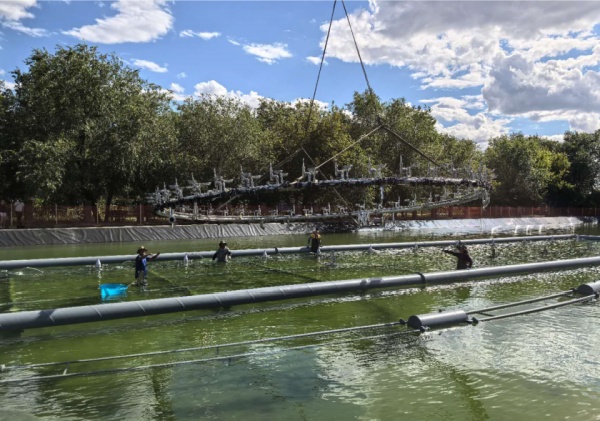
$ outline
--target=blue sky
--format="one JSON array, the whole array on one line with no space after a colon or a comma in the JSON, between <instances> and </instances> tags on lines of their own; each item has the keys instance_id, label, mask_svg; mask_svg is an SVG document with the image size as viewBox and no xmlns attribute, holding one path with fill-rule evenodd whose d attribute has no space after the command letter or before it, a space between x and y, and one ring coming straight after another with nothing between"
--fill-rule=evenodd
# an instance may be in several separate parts
<instances>
[{"instance_id":1,"label":"blue sky","mask_svg":"<svg viewBox=\"0 0 600 421\"><path fill-rule=\"evenodd\" d=\"M477 141L484 148L491 137L518 131L560 140L566 130L592 132L600 128L600 2L548 1L511 2L479 1L370 1L345 2L373 90L384 100L403 97L411 104L431 107L440 131ZM16 68L26 70L24 60L36 47L54 51L56 46L83 43L98 46L102 52L118 54L130 67L140 69L143 78L173 92L174 101L203 93L236 97L254 107L262 97L291 102L312 97L333 1L168 1L162 0L72 1L0 0L0 76L10 88L14 85L10 72ZM354 92L367 89L341 3L338 1L317 96L323 106L348 104Z\"/></svg>"}]
</instances>

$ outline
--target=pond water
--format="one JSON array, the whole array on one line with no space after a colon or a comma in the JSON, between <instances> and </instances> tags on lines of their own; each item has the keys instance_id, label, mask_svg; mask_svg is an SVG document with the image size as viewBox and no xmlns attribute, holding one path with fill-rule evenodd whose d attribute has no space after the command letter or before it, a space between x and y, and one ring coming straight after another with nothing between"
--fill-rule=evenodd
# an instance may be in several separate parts
<instances>
[{"instance_id":1,"label":"pond water","mask_svg":"<svg viewBox=\"0 0 600 421\"><path fill-rule=\"evenodd\" d=\"M0 339L0 406L0 419L13 420L378 420L597 420L600 397L600 337L597 333L600 307L597 303L576 304L529 315L416 334L395 323L412 315L455 309L471 310L553 294L600 279L600 268L590 268L435 285L376 290L138 318L30 330ZM224 266L206 259L192 260L188 266L179 261L150 262L149 290L130 288L122 300L129 301L259 287L453 269L456 260L436 247L401 250L325 253L318 258L301 255L235 258ZM0 305L3 313L102 303L98 284L132 282L132 263L103 266L101 273L92 267L49 268L12 270L0 282ZM497 244L494 258L489 244L469 247L477 267L592 256L600 253L600 242L564 240ZM137 244L117 244L14 248L2 254L7 259L134 254ZM421 236L375 232L324 235L325 245L431 240L431 235ZM230 239L229 248L238 249L305 245L306 235ZM215 240L144 243L149 250L165 252L204 251L216 248ZM47 363L71 361L69 365L42 365ZM581 233L597 234L596 230L580 229Z\"/></svg>"}]
</instances>

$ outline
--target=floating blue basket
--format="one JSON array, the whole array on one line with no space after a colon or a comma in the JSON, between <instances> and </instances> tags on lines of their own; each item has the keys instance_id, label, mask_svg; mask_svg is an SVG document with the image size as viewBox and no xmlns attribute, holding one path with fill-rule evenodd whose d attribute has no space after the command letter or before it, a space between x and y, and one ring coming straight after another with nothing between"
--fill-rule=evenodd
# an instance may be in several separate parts
<instances>
[{"instance_id":1,"label":"floating blue basket","mask_svg":"<svg viewBox=\"0 0 600 421\"><path fill-rule=\"evenodd\" d=\"M128 285L124 284L110 283L112 284L101 284L100 286L101 296L102 300L107 300L116 299L125 296L127 292Z\"/></svg>"}]
</instances>

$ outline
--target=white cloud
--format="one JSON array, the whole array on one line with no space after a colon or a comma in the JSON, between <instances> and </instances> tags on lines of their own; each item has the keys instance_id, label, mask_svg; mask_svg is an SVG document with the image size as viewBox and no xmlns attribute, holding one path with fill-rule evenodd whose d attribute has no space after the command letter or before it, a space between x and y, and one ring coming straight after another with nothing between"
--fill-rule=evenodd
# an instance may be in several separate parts
<instances>
[{"instance_id":1,"label":"white cloud","mask_svg":"<svg viewBox=\"0 0 600 421\"><path fill-rule=\"evenodd\" d=\"M0 1L0 16L3 20L14 21L19 21L26 18L32 18L35 16L26 9L37 7L37 0L9 0L7 1Z\"/></svg>"},{"instance_id":2,"label":"white cloud","mask_svg":"<svg viewBox=\"0 0 600 421\"><path fill-rule=\"evenodd\" d=\"M507 119L492 119L483 113L479 113L474 116L470 116L466 121L446 126L439 123L435 126L440 133L444 133L462 139L470 139L477 143L483 148L487 147L487 142L492 138L507 134L511 131L507 126L511 120Z\"/></svg>"},{"instance_id":3,"label":"white cloud","mask_svg":"<svg viewBox=\"0 0 600 421\"><path fill-rule=\"evenodd\" d=\"M289 58L293 56L287 49L287 45L280 43L275 43L273 44L251 44L243 45L243 49L249 54L256 56L259 61L264 62L268 64L274 64L279 60L285 58Z\"/></svg>"},{"instance_id":4,"label":"white cloud","mask_svg":"<svg viewBox=\"0 0 600 421\"><path fill-rule=\"evenodd\" d=\"M200 97L203 95L207 95L222 96L228 98L240 100L243 103L253 108L258 108L261 100L267 99L252 90L249 94L245 94L240 91L227 90L227 88L214 80L206 82L202 82L195 85L194 97ZM314 105L318 108L325 110L329 108L329 104L323 101L315 100ZM309 103L311 100L307 98L300 98L293 100L290 104L290 106L294 106L298 103ZM174 84L172 84L172 91Z\"/></svg>"},{"instance_id":5,"label":"white cloud","mask_svg":"<svg viewBox=\"0 0 600 421\"><path fill-rule=\"evenodd\" d=\"M176 83L171 83L170 88L173 92L179 93L183 93L184 92L184 88L180 85Z\"/></svg>"},{"instance_id":6,"label":"white cloud","mask_svg":"<svg viewBox=\"0 0 600 421\"><path fill-rule=\"evenodd\" d=\"M209 40L213 38L219 37L221 34L218 32L201 32L197 34L197 36L205 40Z\"/></svg>"},{"instance_id":7,"label":"white cloud","mask_svg":"<svg viewBox=\"0 0 600 421\"><path fill-rule=\"evenodd\" d=\"M538 60L549 57L553 58L577 50L581 52L592 50L598 44L598 40L596 37L580 35L576 37L572 36L560 36L544 37L542 42L538 39L522 39L510 40L508 46L515 50L528 59L533 60Z\"/></svg>"},{"instance_id":8,"label":"white cloud","mask_svg":"<svg viewBox=\"0 0 600 421\"><path fill-rule=\"evenodd\" d=\"M138 59L133 59L133 61L132 62L134 66L154 72L159 73L164 73L168 72L168 69L157 64L151 61L144 60Z\"/></svg>"},{"instance_id":9,"label":"white cloud","mask_svg":"<svg viewBox=\"0 0 600 421\"><path fill-rule=\"evenodd\" d=\"M559 111L546 111L529 113L525 116L534 121L539 122L566 121L569 125L569 130L590 133L600 129L600 113L584 112L566 110L561 110Z\"/></svg>"},{"instance_id":10,"label":"white cloud","mask_svg":"<svg viewBox=\"0 0 600 421\"><path fill-rule=\"evenodd\" d=\"M486 143L490 138L500 136L510 132L508 125L512 119L504 118L492 118L484 112L470 112L467 110L479 110L484 107L481 96L464 96L460 98L448 97L443 97L421 101L431 106L431 115L437 119L437 128L441 133L445 133L463 139L470 139L485 146Z\"/></svg>"},{"instance_id":11,"label":"white cloud","mask_svg":"<svg viewBox=\"0 0 600 421\"><path fill-rule=\"evenodd\" d=\"M206 82L202 82L195 85L195 89L194 96L199 97L203 95L208 95L221 96L233 99L237 99L253 108L257 108L260 104L260 100L264 98L252 90L249 94L245 94L240 91L228 91L225 87L214 80Z\"/></svg>"},{"instance_id":12,"label":"white cloud","mask_svg":"<svg viewBox=\"0 0 600 421\"><path fill-rule=\"evenodd\" d=\"M234 40L230 39L228 39L228 42L236 46L240 46L242 44Z\"/></svg>"},{"instance_id":13,"label":"white cloud","mask_svg":"<svg viewBox=\"0 0 600 421\"><path fill-rule=\"evenodd\" d=\"M561 135L543 136L539 136L541 137L550 140L558 142L563 142L564 140L564 134L559 134Z\"/></svg>"},{"instance_id":14,"label":"white cloud","mask_svg":"<svg viewBox=\"0 0 600 421\"><path fill-rule=\"evenodd\" d=\"M167 0L138 0L134 1L124 0L119 0L111 4L111 8L118 12L115 16L97 19L95 25L88 25L63 32L65 34L70 35L82 40L95 43L112 44L131 42L147 42L155 40L166 34L173 26L173 17L166 5Z\"/></svg>"},{"instance_id":15,"label":"white cloud","mask_svg":"<svg viewBox=\"0 0 600 421\"><path fill-rule=\"evenodd\" d=\"M21 20L34 17L34 15L27 10L34 7L39 7L36 0L10 0L6 1L0 1L0 25L5 28L24 33L30 36L37 37L48 36L48 32L44 29L38 28L30 28L24 25Z\"/></svg>"},{"instance_id":16,"label":"white cloud","mask_svg":"<svg viewBox=\"0 0 600 421\"><path fill-rule=\"evenodd\" d=\"M4 69L0 69L0 81L4 82L4 88L11 90L14 90L15 88L15 83L13 82L11 82L5 79L6 72Z\"/></svg>"},{"instance_id":17,"label":"white cloud","mask_svg":"<svg viewBox=\"0 0 600 421\"><path fill-rule=\"evenodd\" d=\"M600 73L592 70L584 71L581 62L596 65L600 63L600 47L596 47L593 54L584 57L580 56L576 59L554 60L543 62L533 62L518 54L505 57L499 56L494 64L493 69L490 73L491 78L482 91L483 95L489 106L490 110L511 115L518 115L546 111L568 111L595 112L600 113Z\"/></svg>"},{"instance_id":18,"label":"white cloud","mask_svg":"<svg viewBox=\"0 0 600 421\"><path fill-rule=\"evenodd\" d=\"M0 69L0 81L4 82L4 88L11 89L9 90L14 90L15 86L15 83L7 81L5 78L6 72L4 69Z\"/></svg>"},{"instance_id":19,"label":"white cloud","mask_svg":"<svg viewBox=\"0 0 600 421\"><path fill-rule=\"evenodd\" d=\"M594 132L600 128L600 114L596 113L575 113L568 119L571 131L576 131L589 133Z\"/></svg>"},{"instance_id":20,"label":"white cloud","mask_svg":"<svg viewBox=\"0 0 600 421\"><path fill-rule=\"evenodd\" d=\"M178 74L177 77L179 79L183 79L187 77L187 74L184 72L182 72Z\"/></svg>"},{"instance_id":21,"label":"white cloud","mask_svg":"<svg viewBox=\"0 0 600 421\"><path fill-rule=\"evenodd\" d=\"M225 87L214 80L206 82L201 82L195 85L195 91L194 95L199 96L203 94L222 96L226 96L228 92Z\"/></svg>"},{"instance_id":22,"label":"white cloud","mask_svg":"<svg viewBox=\"0 0 600 421\"><path fill-rule=\"evenodd\" d=\"M320 109L325 110L329 109L329 103L317 100L315 100L313 105ZM291 103L292 107L299 103L310 103L311 99L305 98L300 98L293 100Z\"/></svg>"},{"instance_id":23,"label":"white cloud","mask_svg":"<svg viewBox=\"0 0 600 421\"><path fill-rule=\"evenodd\" d=\"M321 57L312 56L308 56L307 58L306 56L306 60L311 63L316 65L320 65L321 61ZM323 62L324 65L328 65L328 63L325 59Z\"/></svg>"},{"instance_id":24,"label":"white cloud","mask_svg":"<svg viewBox=\"0 0 600 421\"><path fill-rule=\"evenodd\" d=\"M219 37L222 34L218 32L195 32L191 30L185 30L181 32L180 33L180 37L197 37L201 38L205 40L209 40L213 38Z\"/></svg>"},{"instance_id":25,"label":"white cloud","mask_svg":"<svg viewBox=\"0 0 600 421\"><path fill-rule=\"evenodd\" d=\"M21 22L13 21L9 21L7 22L1 22L2 27L16 31L21 32L33 37L39 37L48 36L49 34L45 29L37 28L31 28L24 26Z\"/></svg>"},{"instance_id":26,"label":"white cloud","mask_svg":"<svg viewBox=\"0 0 600 421\"><path fill-rule=\"evenodd\" d=\"M175 83L171 83L170 88L169 90L164 89L161 91L166 93L170 96L172 100L177 101L183 101L189 97L189 96L184 94L185 89L180 85Z\"/></svg>"},{"instance_id":27,"label":"white cloud","mask_svg":"<svg viewBox=\"0 0 600 421\"><path fill-rule=\"evenodd\" d=\"M550 2L540 1L507 2L485 1L412 1L402 2L369 0L369 9L356 9L350 18L363 61L368 65L386 65L408 69L423 90L442 90L481 89L477 112L466 110L472 105L463 95L456 104L445 98L438 98L431 108L443 131L462 137L483 139L482 134L495 135L505 133L512 116L551 121L568 121L572 129L594 131L600 127L600 38L595 30L600 23L600 2L590 1ZM328 45L328 56L347 62L359 62L345 16L333 23ZM322 24L323 37L321 43L322 47L329 24Z\"/></svg>"}]
</instances>

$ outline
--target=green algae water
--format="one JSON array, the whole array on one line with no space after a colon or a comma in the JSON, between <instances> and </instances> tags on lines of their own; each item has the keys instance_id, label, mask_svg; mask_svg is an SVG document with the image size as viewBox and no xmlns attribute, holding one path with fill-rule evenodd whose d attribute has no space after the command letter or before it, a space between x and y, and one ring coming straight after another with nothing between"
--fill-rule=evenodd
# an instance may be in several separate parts
<instances>
[{"instance_id":1,"label":"green algae water","mask_svg":"<svg viewBox=\"0 0 600 421\"><path fill-rule=\"evenodd\" d=\"M529 315L417 334L395 323L401 318L443 310L471 310L553 294L600 279L600 268L590 268L435 285L367 291L93 323L30 330L0 339L0 419L13 420L442 420L600 420L599 304L593 303L576 304ZM324 253L318 258L300 254L270 257L240 257L223 266L208 260L150 262L149 289L142 291L130 287L122 302L261 287L454 269L456 260L436 247L415 249ZM103 266L29 269L10 270L0 282L0 302L2 313L101 304L99 284L133 282L133 263ZM495 256L489 244L469 247L476 268L599 255L600 242L562 240L495 244ZM134 254L138 244L114 244L15 248L1 253L7 259ZM324 235L325 245L431 240L397 233ZM306 236L228 239L230 249L305 246ZM216 250L216 241L199 240L143 244L152 251L171 252Z\"/></svg>"}]
</instances>

